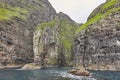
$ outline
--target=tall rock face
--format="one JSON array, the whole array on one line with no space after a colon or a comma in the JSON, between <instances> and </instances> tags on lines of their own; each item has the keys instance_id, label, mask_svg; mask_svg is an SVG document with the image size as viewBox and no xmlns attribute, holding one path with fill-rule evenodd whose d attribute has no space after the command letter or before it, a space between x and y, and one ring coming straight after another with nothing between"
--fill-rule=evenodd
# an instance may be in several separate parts
<instances>
[{"instance_id":1,"label":"tall rock face","mask_svg":"<svg viewBox=\"0 0 120 80\"><path fill-rule=\"evenodd\" d=\"M75 31L77 27L77 24L72 20L65 14L61 12L55 15L57 16L52 20L49 22L44 23L40 24L35 28L34 33L34 39L33 37L34 45L34 53L35 51L34 57L35 55L34 59L36 63L37 62L42 66L68 66L72 65L73 56L72 51L71 53L73 39Z\"/></svg>"},{"instance_id":2,"label":"tall rock face","mask_svg":"<svg viewBox=\"0 0 120 80\"><path fill-rule=\"evenodd\" d=\"M0 0L0 64L7 66L7 65L18 64L24 64L34 62L39 64L42 66L61 66L72 65L73 55L71 50L72 48L72 44L75 31L77 24L72 20L65 14L61 12L57 14L56 12L48 1L49 0Z\"/></svg>"},{"instance_id":3,"label":"tall rock face","mask_svg":"<svg viewBox=\"0 0 120 80\"><path fill-rule=\"evenodd\" d=\"M88 19L87 23L83 24L78 30L77 28L76 34L77 34L75 39L74 42L74 52L75 56L74 61L76 62L75 65L76 66L83 66L88 69L95 69L102 70L100 69L111 70L120 70L120 0L107 0L106 3L105 3L101 5L92 12Z\"/></svg>"},{"instance_id":4,"label":"tall rock face","mask_svg":"<svg viewBox=\"0 0 120 80\"><path fill-rule=\"evenodd\" d=\"M48 1L49 0L0 0L0 62L2 65L17 64L23 64L25 63L32 62L34 58L33 45L33 31L35 27L39 24L44 22L48 22L54 19L56 12Z\"/></svg>"}]
</instances>

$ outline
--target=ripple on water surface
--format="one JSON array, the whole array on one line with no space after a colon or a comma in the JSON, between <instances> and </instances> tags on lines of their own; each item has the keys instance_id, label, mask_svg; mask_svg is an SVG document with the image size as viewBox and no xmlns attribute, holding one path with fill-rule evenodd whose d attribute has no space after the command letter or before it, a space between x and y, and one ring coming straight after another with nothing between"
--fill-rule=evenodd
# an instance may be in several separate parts
<instances>
[{"instance_id":1,"label":"ripple on water surface","mask_svg":"<svg viewBox=\"0 0 120 80\"><path fill-rule=\"evenodd\" d=\"M91 75L93 76L89 77L75 76L67 73L67 71L71 69L72 68L43 68L45 69L37 70L0 70L0 80L120 80L120 72L108 71L89 71L93 74Z\"/></svg>"}]
</instances>

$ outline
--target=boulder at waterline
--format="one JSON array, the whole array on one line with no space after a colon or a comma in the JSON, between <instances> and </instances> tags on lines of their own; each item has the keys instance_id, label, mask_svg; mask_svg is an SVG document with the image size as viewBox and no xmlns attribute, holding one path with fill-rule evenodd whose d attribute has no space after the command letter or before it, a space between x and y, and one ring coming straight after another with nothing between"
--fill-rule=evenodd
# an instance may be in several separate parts
<instances>
[{"instance_id":1,"label":"boulder at waterline","mask_svg":"<svg viewBox=\"0 0 120 80\"><path fill-rule=\"evenodd\" d=\"M84 69L84 70L77 69L74 69L70 70L67 72L73 75L82 76L90 76L90 75L89 71L88 71Z\"/></svg>"},{"instance_id":2,"label":"boulder at waterline","mask_svg":"<svg viewBox=\"0 0 120 80\"><path fill-rule=\"evenodd\" d=\"M41 66L35 63L30 63L25 65L20 69L25 70L30 70L37 69L41 69Z\"/></svg>"}]
</instances>

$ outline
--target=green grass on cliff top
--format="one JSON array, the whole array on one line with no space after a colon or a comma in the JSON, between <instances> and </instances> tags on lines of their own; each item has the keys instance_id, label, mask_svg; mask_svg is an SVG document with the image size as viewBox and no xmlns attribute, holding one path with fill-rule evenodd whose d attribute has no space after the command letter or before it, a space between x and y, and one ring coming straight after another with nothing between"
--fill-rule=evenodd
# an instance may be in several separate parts
<instances>
[{"instance_id":1,"label":"green grass on cliff top","mask_svg":"<svg viewBox=\"0 0 120 80\"><path fill-rule=\"evenodd\" d=\"M0 2L0 20L12 20L13 17L17 17L24 20L28 17L26 16L28 12L26 11L28 10L18 7L13 7L9 5L2 2Z\"/></svg>"},{"instance_id":2,"label":"green grass on cliff top","mask_svg":"<svg viewBox=\"0 0 120 80\"><path fill-rule=\"evenodd\" d=\"M111 8L109 7L113 7L118 0L108 0L108 1L104 6L103 4L102 10L105 10Z\"/></svg>"},{"instance_id":3,"label":"green grass on cliff top","mask_svg":"<svg viewBox=\"0 0 120 80\"><path fill-rule=\"evenodd\" d=\"M43 30L47 27L52 27L50 28L54 27L57 22L57 20L56 19L52 20L52 21L39 24L37 26L34 30L34 32L39 30Z\"/></svg>"},{"instance_id":4,"label":"green grass on cliff top","mask_svg":"<svg viewBox=\"0 0 120 80\"><path fill-rule=\"evenodd\" d=\"M99 21L100 19L105 18L109 14L117 11L120 11L120 7L117 8L113 7L118 0L109 0L108 2L104 4L101 10L103 10L100 12L98 13L94 17L88 20L86 23L81 26L76 31L75 33L76 36L80 31L88 27L89 25L91 25ZM105 13L102 13L102 11L107 10ZM112 7L111 9L110 7ZM108 9L109 7L110 9ZM108 9L108 10L107 9Z\"/></svg>"}]
</instances>

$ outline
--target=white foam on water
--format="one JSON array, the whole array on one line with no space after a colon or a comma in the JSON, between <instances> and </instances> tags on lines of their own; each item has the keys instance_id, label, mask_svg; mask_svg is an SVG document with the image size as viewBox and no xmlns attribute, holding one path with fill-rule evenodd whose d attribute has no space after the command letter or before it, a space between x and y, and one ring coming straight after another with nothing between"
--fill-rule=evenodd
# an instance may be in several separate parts
<instances>
[{"instance_id":1,"label":"white foam on water","mask_svg":"<svg viewBox=\"0 0 120 80\"><path fill-rule=\"evenodd\" d=\"M72 78L74 80L97 80L94 78L81 76L77 76L70 74L66 72L61 72L60 75L61 76L65 78Z\"/></svg>"}]
</instances>

